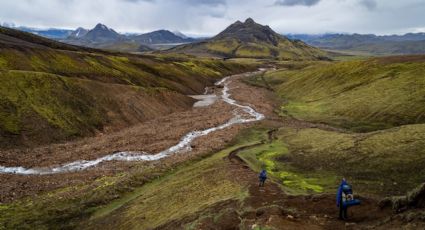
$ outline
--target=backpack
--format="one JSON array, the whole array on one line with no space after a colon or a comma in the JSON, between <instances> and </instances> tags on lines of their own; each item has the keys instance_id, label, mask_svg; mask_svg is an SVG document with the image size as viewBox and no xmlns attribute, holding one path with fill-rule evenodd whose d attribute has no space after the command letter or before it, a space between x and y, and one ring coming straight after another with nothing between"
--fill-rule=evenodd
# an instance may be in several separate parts
<instances>
[{"instance_id":1,"label":"backpack","mask_svg":"<svg viewBox=\"0 0 425 230\"><path fill-rule=\"evenodd\" d=\"M353 194L351 185L347 184L346 184L342 186L342 191L343 193L348 195L349 194Z\"/></svg>"},{"instance_id":2,"label":"backpack","mask_svg":"<svg viewBox=\"0 0 425 230\"><path fill-rule=\"evenodd\" d=\"M267 174L265 170L263 170L262 172L261 170L260 177L261 178L267 178Z\"/></svg>"}]
</instances>

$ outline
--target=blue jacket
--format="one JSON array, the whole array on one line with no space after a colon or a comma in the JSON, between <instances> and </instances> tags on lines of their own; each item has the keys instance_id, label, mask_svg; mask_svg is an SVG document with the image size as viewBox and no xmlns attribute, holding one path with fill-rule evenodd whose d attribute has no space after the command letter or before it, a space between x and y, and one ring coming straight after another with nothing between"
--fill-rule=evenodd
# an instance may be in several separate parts
<instances>
[{"instance_id":1,"label":"blue jacket","mask_svg":"<svg viewBox=\"0 0 425 230\"><path fill-rule=\"evenodd\" d=\"M267 175L266 170L262 170L260 173L259 178L262 179L267 179Z\"/></svg>"},{"instance_id":2,"label":"blue jacket","mask_svg":"<svg viewBox=\"0 0 425 230\"><path fill-rule=\"evenodd\" d=\"M339 207L341 204L340 203L342 200L343 186L346 185L347 185L347 184L346 180L342 180L342 181L338 188L336 196L337 207Z\"/></svg>"}]
</instances>

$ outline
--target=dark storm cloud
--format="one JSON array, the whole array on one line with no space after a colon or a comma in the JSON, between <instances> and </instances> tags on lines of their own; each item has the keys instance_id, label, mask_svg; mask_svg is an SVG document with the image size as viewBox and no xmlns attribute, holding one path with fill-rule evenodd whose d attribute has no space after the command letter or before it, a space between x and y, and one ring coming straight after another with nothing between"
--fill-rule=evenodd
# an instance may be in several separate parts
<instances>
[{"instance_id":1,"label":"dark storm cloud","mask_svg":"<svg viewBox=\"0 0 425 230\"><path fill-rule=\"evenodd\" d=\"M303 6L312 6L318 3L321 0L276 0L275 3L275 5L290 6L302 5Z\"/></svg>"}]
</instances>

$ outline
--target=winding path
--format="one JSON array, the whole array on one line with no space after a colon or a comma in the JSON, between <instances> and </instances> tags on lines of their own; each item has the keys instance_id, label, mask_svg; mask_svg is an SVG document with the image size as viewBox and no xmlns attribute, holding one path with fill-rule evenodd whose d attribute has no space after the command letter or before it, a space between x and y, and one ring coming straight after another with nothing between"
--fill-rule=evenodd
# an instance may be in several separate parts
<instances>
[{"instance_id":1,"label":"winding path","mask_svg":"<svg viewBox=\"0 0 425 230\"><path fill-rule=\"evenodd\" d=\"M88 168L93 167L105 161L153 161L161 159L177 153L187 152L191 150L191 144L196 138L207 135L212 132L224 129L233 125L257 121L264 119L264 115L256 111L251 107L246 105L242 105L230 97L231 95L229 92L230 77L226 77L215 84L223 86L221 99L227 103L238 108L239 109L234 110L234 117L229 120L225 123L218 126L199 131L195 130L188 133L181 138L180 142L175 145L156 154L149 154L143 151L139 152L127 151L119 152L101 157L93 160L82 160L76 161L56 167L42 168L7 167L0 166L0 173L27 175L44 175L68 172L72 172L84 170Z\"/></svg>"}]
</instances>

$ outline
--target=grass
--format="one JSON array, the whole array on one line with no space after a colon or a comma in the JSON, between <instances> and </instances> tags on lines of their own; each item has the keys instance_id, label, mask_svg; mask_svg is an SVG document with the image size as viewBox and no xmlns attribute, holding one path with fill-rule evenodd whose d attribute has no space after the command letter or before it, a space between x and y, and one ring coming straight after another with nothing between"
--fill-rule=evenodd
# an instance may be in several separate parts
<instances>
[{"instance_id":1,"label":"grass","mask_svg":"<svg viewBox=\"0 0 425 230\"><path fill-rule=\"evenodd\" d=\"M365 195L378 196L402 194L415 187L423 181L424 170L422 166L425 162L424 137L425 125L420 125L409 125L382 131L365 134L348 134L311 128L307 128L299 130L291 128L280 128L276 134L277 139L254 148L242 151L238 155L254 170L258 172L263 168L267 170L270 176L281 184L287 192L294 194L333 192L340 179L345 176L355 188L356 192ZM254 129L245 136L250 139L264 140L267 131L263 129Z\"/></svg>"},{"instance_id":2,"label":"grass","mask_svg":"<svg viewBox=\"0 0 425 230\"><path fill-rule=\"evenodd\" d=\"M258 169L262 166L269 170L273 177L281 181L290 181L285 186L288 191L307 192L303 185L305 178L309 179L307 184L316 186L311 192L325 192L334 190L335 186L342 177L347 177L354 186L356 191L366 195L377 196L402 194L423 181L424 148L423 135L425 84L424 72L425 64L423 56L401 56L339 62L289 62L280 63L281 70L267 72L264 76L258 75L245 80L249 84L266 88L271 88L281 97L282 105L276 109L283 118L288 116L308 121L328 124L346 129L353 132L344 133L310 128L281 128L277 134L278 139L273 142L239 154L253 167Z\"/></svg>"},{"instance_id":3,"label":"grass","mask_svg":"<svg viewBox=\"0 0 425 230\"><path fill-rule=\"evenodd\" d=\"M0 229L68 229L88 227L96 228L97 223L121 224L131 228L142 228L158 226L174 219L178 219L195 213L221 201L232 200L240 200L247 196L246 185L236 182L225 168L231 163L222 159L231 151L242 146L258 143L257 137L241 136L232 142L232 146L212 155L196 158L173 166L137 164L129 171L112 176L106 176L85 184L78 184L41 194L35 197L25 198L0 206Z\"/></svg>"},{"instance_id":4,"label":"grass","mask_svg":"<svg viewBox=\"0 0 425 230\"><path fill-rule=\"evenodd\" d=\"M11 113L7 113L0 116L0 127L7 132L18 133L24 126L22 117L27 114L33 114L39 117L55 127L62 130L67 135L72 135L81 134L97 127L104 122L105 118L101 115L104 111L92 102L96 101L88 92L84 92L70 79L51 74L37 72L19 71L1 72L0 76L2 83L0 87L1 91L1 98L10 104L6 103L3 111L11 111ZM9 110L5 107L9 105Z\"/></svg>"},{"instance_id":5,"label":"grass","mask_svg":"<svg viewBox=\"0 0 425 230\"><path fill-rule=\"evenodd\" d=\"M18 200L11 203L2 204L0 210L0 229L74 229L84 220L88 218L98 210L98 208L110 203L112 208L120 204L116 198L125 197L122 199L128 199L129 192L136 191L144 184L157 180L162 176L172 173L180 167L186 166L198 161L200 159L194 159L191 161L186 162L182 165L177 165L170 167L151 166L142 164L137 164L130 171L117 174L113 176L104 176L89 183L72 185L52 191L40 194L34 197L29 197Z\"/></svg>"},{"instance_id":6,"label":"grass","mask_svg":"<svg viewBox=\"0 0 425 230\"><path fill-rule=\"evenodd\" d=\"M275 45L259 40L251 42L245 42L235 38L225 37L227 38L218 38L205 42L195 43L171 49L176 52L191 53L204 54L202 55L210 54L227 57L236 58L263 58L281 60L317 60L325 57L326 53L316 48L308 46L300 42L292 42L282 39Z\"/></svg>"},{"instance_id":7,"label":"grass","mask_svg":"<svg viewBox=\"0 0 425 230\"><path fill-rule=\"evenodd\" d=\"M286 192L295 194L318 193L328 191L332 188L332 184L335 183L335 178L326 176L313 174L306 172L304 173L281 160L287 157L290 153L288 146L283 139L281 135L277 139L265 144L239 152L238 154L253 170L258 172L262 169L267 169L268 175L283 186ZM268 130L260 129L252 129L250 131L249 138L254 138L263 139L266 135Z\"/></svg>"},{"instance_id":8,"label":"grass","mask_svg":"<svg viewBox=\"0 0 425 230\"><path fill-rule=\"evenodd\" d=\"M384 129L401 125L420 123L424 122L425 104L423 100L425 93L425 62L421 61L410 62L398 61L385 62L386 58L372 59L323 64L313 64L299 69L289 68L269 73L263 77L273 87L284 102L281 108L281 114L295 117L299 119L330 124L359 132L364 132Z\"/></svg>"},{"instance_id":9,"label":"grass","mask_svg":"<svg viewBox=\"0 0 425 230\"><path fill-rule=\"evenodd\" d=\"M401 127L378 132L369 133L365 135L353 134L347 134L317 129L304 129L299 131L288 128L281 130L282 139L288 146L290 153L282 161L303 172L311 172L317 175L333 175L337 178L347 177L355 186L357 190L367 194L377 195L402 193L414 187L423 180L424 169L422 167L425 157L423 135L425 125L408 125Z\"/></svg>"},{"instance_id":10,"label":"grass","mask_svg":"<svg viewBox=\"0 0 425 230\"><path fill-rule=\"evenodd\" d=\"M233 146L201 161L179 169L168 175L152 182L136 190L130 194L96 211L90 221L95 225L97 221L102 221L109 220L113 224L122 228L133 229L139 229L154 228L171 220L177 220L197 212L216 203L231 199L240 199L244 197L246 193L244 186L231 179L232 177L225 168L228 163L222 159L232 150L240 146Z\"/></svg>"}]
</instances>

